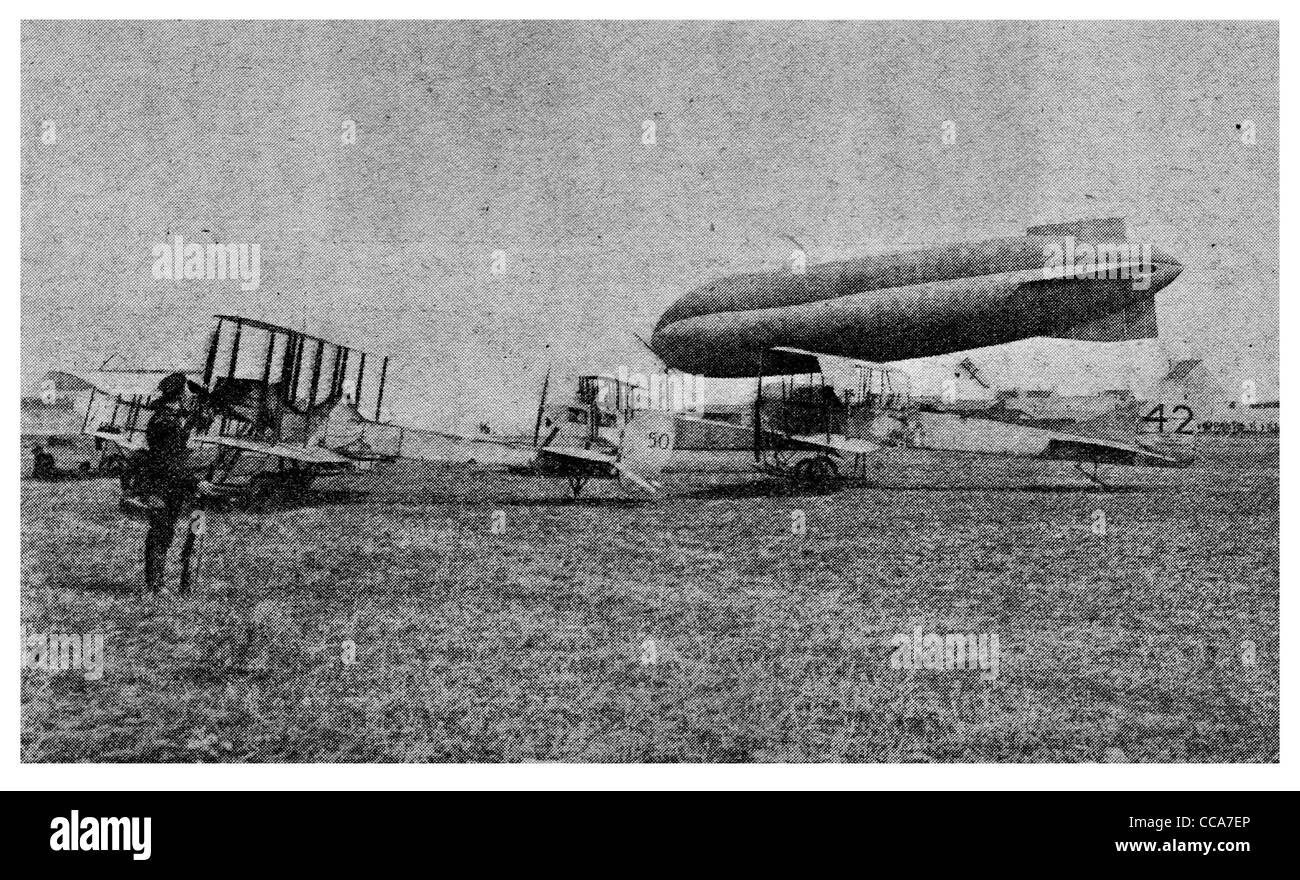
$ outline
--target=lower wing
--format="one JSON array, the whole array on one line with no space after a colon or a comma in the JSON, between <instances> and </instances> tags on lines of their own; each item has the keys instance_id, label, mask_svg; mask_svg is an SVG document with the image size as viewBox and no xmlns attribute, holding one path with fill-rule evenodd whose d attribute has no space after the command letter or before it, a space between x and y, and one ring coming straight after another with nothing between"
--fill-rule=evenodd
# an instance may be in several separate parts
<instances>
[{"instance_id":1,"label":"lower wing","mask_svg":"<svg viewBox=\"0 0 1300 880\"><path fill-rule=\"evenodd\" d=\"M322 447L317 446L271 443L247 439L213 435L200 435L193 438L193 443L200 445L209 445L239 450L248 453L262 455L295 462L319 465L348 465L355 464L354 459Z\"/></svg>"},{"instance_id":2,"label":"lower wing","mask_svg":"<svg viewBox=\"0 0 1300 880\"><path fill-rule=\"evenodd\" d=\"M873 426L873 432L885 445L945 452L984 454L1014 458L1033 458L1091 463L1160 467L1184 467L1192 464L1192 459L1149 448L1127 439L1092 436L956 413L921 411L906 419L883 416Z\"/></svg>"},{"instance_id":3,"label":"lower wing","mask_svg":"<svg viewBox=\"0 0 1300 880\"><path fill-rule=\"evenodd\" d=\"M851 436L839 433L786 435L764 428L763 441L789 449L854 455L875 453L887 447L920 449L940 453L982 454L1012 458L1035 458L1093 463L1161 467L1184 467L1193 463L1191 458L1153 449L1127 440L1070 433L956 413L915 412L904 414L878 416L869 429ZM707 425L713 433L753 446L754 426L737 425L677 414L676 422Z\"/></svg>"},{"instance_id":4,"label":"lower wing","mask_svg":"<svg viewBox=\"0 0 1300 880\"><path fill-rule=\"evenodd\" d=\"M616 454L574 447L541 447L537 451L540 456L549 456L571 461L596 464L606 466L647 493L656 494L664 485L656 479L645 477L634 469L625 465Z\"/></svg>"},{"instance_id":5,"label":"lower wing","mask_svg":"<svg viewBox=\"0 0 1300 880\"><path fill-rule=\"evenodd\" d=\"M867 454L879 451L883 444L871 438L851 437L835 433L825 434L789 435L764 428L762 432L764 444L777 445L786 450L829 451L850 454ZM702 426L722 449L752 448L755 437L754 426L742 425L694 416L675 414L673 419L679 427L684 424Z\"/></svg>"}]
</instances>

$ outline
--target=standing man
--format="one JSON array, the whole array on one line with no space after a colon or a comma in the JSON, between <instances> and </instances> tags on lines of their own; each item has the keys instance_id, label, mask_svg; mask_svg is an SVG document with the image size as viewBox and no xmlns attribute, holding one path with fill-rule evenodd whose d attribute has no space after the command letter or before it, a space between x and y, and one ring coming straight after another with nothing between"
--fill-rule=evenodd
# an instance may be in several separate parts
<instances>
[{"instance_id":1,"label":"standing man","mask_svg":"<svg viewBox=\"0 0 1300 880\"><path fill-rule=\"evenodd\" d=\"M144 549L146 589L155 592L165 589L167 553L174 539L175 527L196 491L197 479L189 468L189 438L198 416L198 407L187 411L185 400L187 381L183 374L173 373L160 382L154 412L146 428L146 448L138 460L138 487L147 508L148 529Z\"/></svg>"},{"instance_id":2,"label":"standing man","mask_svg":"<svg viewBox=\"0 0 1300 880\"><path fill-rule=\"evenodd\" d=\"M38 441L33 448L34 463L32 473L33 480L52 480L58 476L55 457Z\"/></svg>"}]
</instances>

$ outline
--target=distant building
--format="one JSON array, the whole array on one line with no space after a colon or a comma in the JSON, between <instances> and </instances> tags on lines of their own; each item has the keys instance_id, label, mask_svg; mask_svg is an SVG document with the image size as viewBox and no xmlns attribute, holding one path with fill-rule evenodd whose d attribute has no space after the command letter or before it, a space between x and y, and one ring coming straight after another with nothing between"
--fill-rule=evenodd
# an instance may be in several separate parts
<instances>
[{"instance_id":1,"label":"distant building","mask_svg":"<svg viewBox=\"0 0 1300 880\"><path fill-rule=\"evenodd\" d=\"M1244 405L1239 405L1237 401L1230 401L1217 419L1203 423L1201 429L1205 433L1223 435L1280 436L1280 401L1273 401Z\"/></svg>"}]
</instances>

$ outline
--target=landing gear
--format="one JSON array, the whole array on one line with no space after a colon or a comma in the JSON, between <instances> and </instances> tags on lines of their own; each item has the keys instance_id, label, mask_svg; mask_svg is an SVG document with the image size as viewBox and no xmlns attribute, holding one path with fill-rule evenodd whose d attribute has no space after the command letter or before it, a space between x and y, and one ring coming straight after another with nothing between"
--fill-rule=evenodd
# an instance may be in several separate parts
<instances>
[{"instance_id":1,"label":"landing gear","mask_svg":"<svg viewBox=\"0 0 1300 880\"><path fill-rule=\"evenodd\" d=\"M576 475L572 475L567 478L572 497L577 498L580 494L588 479L588 476Z\"/></svg>"},{"instance_id":2,"label":"landing gear","mask_svg":"<svg viewBox=\"0 0 1300 880\"><path fill-rule=\"evenodd\" d=\"M820 455L800 460L791 471L791 476L799 485L811 488L819 488L839 478L839 469L837 463L828 456Z\"/></svg>"},{"instance_id":3,"label":"landing gear","mask_svg":"<svg viewBox=\"0 0 1300 880\"><path fill-rule=\"evenodd\" d=\"M1101 465L1099 461L1094 460L1090 462L1091 468L1079 461L1074 462L1074 467L1088 479L1097 487L1103 490L1109 490L1113 487L1101 478Z\"/></svg>"},{"instance_id":4,"label":"landing gear","mask_svg":"<svg viewBox=\"0 0 1300 880\"><path fill-rule=\"evenodd\" d=\"M299 468L264 473L255 475L251 478L242 499L244 506L256 510L270 509L299 501L305 497L315 474L310 468Z\"/></svg>"},{"instance_id":5,"label":"landing gear","mask_svg":"<svg viewBox=\"0 0 1300 880\"><path fill-rule=\"evenodd\" d=\"M127 470L128 466L127 458L121 452L115 452L102 457L98 463L97 469L100 474L107 476L120 476Z\"/></svg>"},{"instance_id":6,"label":"landing gear","mask_svg":"<svg viewBox=\"0 0 1300 880\"><path fill-rule=\"evenodd\" d=\"M857 453L854 457L852 469L852 473L855 478L862 480L866 479L869 475L869 469L874 459L865 454ZM877 462L876 466L878 469L879 465Z\"/></svg>"},{"instance_id":7,"label":"landing gear","mask_svg":"<svg viewBox=\"0 0 1300 880\"><path fill-rule=\"evenodd\" d=\"M765 451L769 462L769 467L777 472L783 473L792 471L791 461L795 453L791 450L777 447ZM794 465L794 469L796 469L801 462Z\"/></svg>"}]
</instances>

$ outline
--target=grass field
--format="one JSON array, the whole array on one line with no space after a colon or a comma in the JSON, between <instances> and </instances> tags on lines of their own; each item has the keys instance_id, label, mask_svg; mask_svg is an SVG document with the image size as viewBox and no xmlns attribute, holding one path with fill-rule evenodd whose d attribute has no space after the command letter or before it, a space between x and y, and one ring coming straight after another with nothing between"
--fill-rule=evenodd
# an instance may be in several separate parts
<instances>
[{"instance_id":1,"label":"grass field","mask_svg":"<svg viewBox=\"0 0 1300 880\"><path fill-rule=\"evenodd\" d=\"M1119 490L1097 494L1064 467L970 465L938 472L907 461L883 461L871 481L812 495L721 468L677 473L663 501L624 500L607 487L574 504L561 484L462 467L392 472L375 481L364 498L323 491L307 505L261 513L226 511L211 515L193 595L137 596L143 527L119 517L116 484L105 480L22 485L22 621L30 633L103 633L107 660L103 678L26 668L22 675L22 755L25 761L1277 761L1278 749L1279 496L1277 446L1221 441L1201 448L1199 464L1184 471L1113 470ZM994 680L976 671L894 669L889 640L918 626L927 632L998 634L1001 660Z\"/></svg>"}]
</instances>

